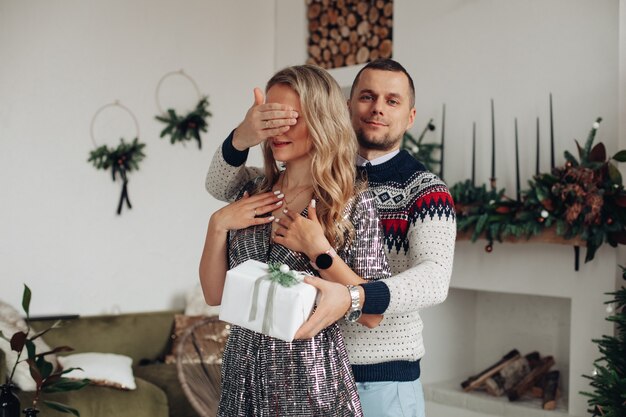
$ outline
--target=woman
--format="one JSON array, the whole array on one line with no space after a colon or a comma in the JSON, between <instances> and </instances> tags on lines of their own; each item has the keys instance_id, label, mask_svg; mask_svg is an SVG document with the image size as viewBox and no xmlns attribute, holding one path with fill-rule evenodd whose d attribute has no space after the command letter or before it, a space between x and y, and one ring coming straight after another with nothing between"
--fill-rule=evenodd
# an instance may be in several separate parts
<instances>
[{"instance_id":1,"label":"woman","mask_svg":"<svg viewBox=\"0 0 626 417\"><path fill-rule=\"evenodd\" d=\"M317 67L306 65L284 69L271 78L266 87L267 102L285 104L295 109L299 116L296 123L285 133L268 139L264 145L265 174L244 186L237 201L215 212L210 219L200 266L200 278L207 303L213 306L221 302L226 271L249 259L286 263L292 269L348 285L389 276L389 269L383 248L374 202L369 192L355 190L355 170L356 140L340 88L328 73ZM222 394L217 416L361 416L362 412L344 343L337 324L333 324L311 339L286 342L233 325L224 355L222 369ZM288 226L295 221L304 222L302 230L319 231L319 238L305 254L297 236L290 235ZM324 253L332 255L337 254L333 267L318 271L319 266L309 261ZM280 171L276 161L281 161L286 168Z\"/></svg>"}]
</instances>

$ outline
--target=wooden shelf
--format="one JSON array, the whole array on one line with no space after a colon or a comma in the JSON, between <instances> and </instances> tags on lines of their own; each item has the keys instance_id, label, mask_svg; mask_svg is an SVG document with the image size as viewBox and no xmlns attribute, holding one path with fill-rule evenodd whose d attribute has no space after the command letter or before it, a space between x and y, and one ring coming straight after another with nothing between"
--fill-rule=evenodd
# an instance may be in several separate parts
<instances>
[{"instance_id":1,"label":"wooden shelf","mask_svg":"<svg viewBox=\"0 0 626 417\"><path fill-rule=\"evenodd\" d=\"M510 243L537 243L558 244L582 247L586 247L586 241L579 238L566 239L556 234L556 229L553 227L544 230L543 232L537 235L534 235L529 238L523 237L518 238L513 236L508 236L503 238L503 242ZM459 241L466 241L470 240L473 232L469 231L467 232L459 232L456 239ZM485 240L485 238L482 234L478 239Z\"/></svg>"}]
</instances>

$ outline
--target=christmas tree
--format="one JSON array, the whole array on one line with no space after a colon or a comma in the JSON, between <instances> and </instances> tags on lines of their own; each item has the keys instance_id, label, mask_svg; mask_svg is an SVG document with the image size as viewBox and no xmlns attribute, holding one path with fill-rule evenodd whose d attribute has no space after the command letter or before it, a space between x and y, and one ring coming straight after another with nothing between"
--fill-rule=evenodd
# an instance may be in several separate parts
<instances>
[{"instance_id":1,"label":"christmas tree","mask_svg":"<svg viewBox=\"0 0 626 417\"><path fill-rule=\"evenodd\" d=\"M593 340L598 346L602 357L594 362L595 368L593 376L583 375L591 381L591 386L596 390L592 393L582 393L590 397L588 404L592 407L588 410L593 416L614 417L626 417L626 292L626 288L622 286L619 290L608 294L615 297L604 304L608 304L607 311L610 315L607 320L615 323L615 336L602 335L602 339ZM626 280L626 269L620 265L622 276Z\"/></svg>"}]
</instances>

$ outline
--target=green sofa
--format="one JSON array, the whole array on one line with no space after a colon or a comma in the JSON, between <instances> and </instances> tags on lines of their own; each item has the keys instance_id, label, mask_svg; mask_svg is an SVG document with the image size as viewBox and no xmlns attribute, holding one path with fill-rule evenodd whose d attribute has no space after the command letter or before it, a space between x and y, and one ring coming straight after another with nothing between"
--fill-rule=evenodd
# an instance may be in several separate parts
<instances>
[{"instance_id":1,"label":"green sofa","mask_svg":"<svg viewBox=\"0 0 626 417\"><path fill-rule=\"evenodd\" d=\"M112 388L99 386L88 386L78 391L42 394L42 399L64 403L79 410L81 417L198 417L184 393L178 380L176 364L164 364L162 358L170 352L174 317L179 311L158 312L84 317L68 320L63 327L52 330L44 335L44 340L52 347L70 345L75 351L71 353L94 352L116 353L130 356L133 360L133 368L137 389L132 391L124 391ZM32 404L33 392L17 392L23 409ZM60 413L40 405L41 415L45 417L66 417L70 415ZM34 329L41 330L50 326L53 322L46 320L34 320L30 323ZM6 379L4 354L0 350L0 382Z\"/></svg>"}]
</instances>

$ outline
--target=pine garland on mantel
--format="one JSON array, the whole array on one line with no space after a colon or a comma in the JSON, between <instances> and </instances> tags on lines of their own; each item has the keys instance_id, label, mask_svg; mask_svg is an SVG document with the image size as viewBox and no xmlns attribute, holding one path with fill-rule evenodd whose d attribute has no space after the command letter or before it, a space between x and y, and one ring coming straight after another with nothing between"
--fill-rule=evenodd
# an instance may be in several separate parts
<instances>
[{"instance_id":1,"label":"pine garland on mantel","mask_svg":"<svg viewBox=\"0 0 626 417\"><path fill-rule=\"evenodd\" d=\"M455 184L450 190L456 205L458 231L460 237L469 235L473 242L482 236L488 240L486 250L491 253L493 241L501 242L506 239L520 239L552 233L575 246L581 246L582 241L587 248L585 262L592 260L598 248L605 242L614 247L620 244L626 244L626 194L619 171L613 161L626 162L626 150L621 150L608 159L603 143L593 143L602 118L598 118L594 124L583 147L576 141L578 158L566 151L565 156L566 162L564 166L554 168L551 173L536 175L529 183L529 189L522 191L520 200L508 198L504 190L488 189L486 185L476 186L469 180Z\"/></svg>"}]
</instances>

